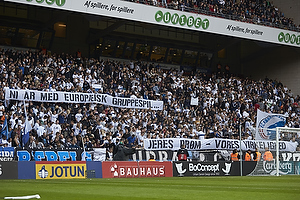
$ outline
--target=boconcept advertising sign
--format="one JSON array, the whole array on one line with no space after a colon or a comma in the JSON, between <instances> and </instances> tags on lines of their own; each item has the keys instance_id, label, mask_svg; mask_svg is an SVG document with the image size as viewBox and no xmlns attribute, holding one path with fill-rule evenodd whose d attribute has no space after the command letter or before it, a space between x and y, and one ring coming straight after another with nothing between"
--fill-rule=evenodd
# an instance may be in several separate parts
<instances>
[{"instance_id":1,"label":"boconcept advertising sign","mask_svg":"<svg viewBox=\"0 0 300 200\"><path fill-rule=\"evenodd\" d=\"M52 0L5 0L5 1L39 6L85 13L90 14L106 16L131 20L160 25L206 32L242 38L268 42L291 46L300 47L300 34L296 32L263 26L219 18L209 16L169 9L124 1L116 0L101 0L97 1L95 0L91 1L87 0Z\"/></svg>"},{"instance_id":2,"label":"boconcept advertising sign","mask_svg":"<svg viewBox=\"0 0 300 200\"><path fill-rule=\"evenodd\" d=\"M173 175L174 177L179 176L236 176L240 175L240 163L238 162L223 162L219 161L221 162L173 162ZM243 163L243 175L249 175L254 169L256 165L256 162L250 161L248 161L247 164Z\"/></svg>"}]
</instances>

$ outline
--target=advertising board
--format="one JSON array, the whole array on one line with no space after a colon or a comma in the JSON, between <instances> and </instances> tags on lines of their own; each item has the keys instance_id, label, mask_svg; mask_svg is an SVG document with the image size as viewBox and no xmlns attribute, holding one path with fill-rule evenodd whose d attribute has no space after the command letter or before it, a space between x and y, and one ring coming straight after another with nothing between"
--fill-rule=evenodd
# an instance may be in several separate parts
<instances>
[{"instance_id":1,"label":"advertising board","mask_svg":"<svg viewBox=\"0 0 300 200\"><path fill-rule=\"evenodd\" d=\"M127 178L148 177L171 177L173 176L172 167L172 162L168 161L163 162L149 161L143 161L139 162L129 161L116 162L112 161L104 161L106 162L102 162L102 170L103 178Z\"/></svg>"},{"instance_id":2,"label":"advertising board","mask_svg":"<svg viewBox=\"0 0 300 200\"><path fill-rule=\"evenodd\" d=\"M174 177L181 176L239 176L240 174L240 162L224 162L220 161L218 162L173 162L173 175ZM255 168L257 162L251 161L247 161L249 162L243 162L243 176L250 174Z\"/></svg>"},{"instance_id":3,"label":"advertising board","mask_svg":"<svg viewBox=\"0 0 300 200\"><path fill-rule=\"evenodd\" d=\"M114 0L102 0L98 1L80 0L5 0L5 1L44 7L84 13L124 19L159 25L163 26L179 28L224 35L241 38L287 45L296 47L300 47L300 34L297 32L275 28L232 20L204 15L190 12L186 12L141 4L134 3L126 1Z\"/></svg>"},{"instance_id":4,"label":"advertising board","mask_svg":"<svg viewBox=\"0 0 300 200\"><path fill-rule=\"evenodd\" d=\"M18 163L16 162L0 162L0 179L18 179Z\"/></svg>"},{"instance_id":5,"label":"advertising board","mask_svg":"<svg viewBox=\"0 0 300 200\"><path fill-rule=\"evenodd\" d=\"M52 161L54 162L48 161L37 161L36 164L36 179L80 179L85 178L86 166L86 162L82 161L72 161L58 162Z\"/></svg>"},{"instance_id":6,"label":"advertising board","mask_svg":"<svg viewBox=\"0 0 300 200\"><path fill-rule=\"evenodd\" d=\"M83 153L84 155L83 149L38 149L36 150L28 148L29 149L17 148L16 155L16 160L19 161L81 161L82 159ZM87 151L85 155L85 160L87 161L91 161L92 159L92 155Z\"/></svg>"},{"instance_id":7,"label":"advertising board","mask_svg":"<svg viewBox=\"0 0 300 200\"><path fill-rule=\"evenodd\" d=\"M13 161L14 157L14 153L15 149L14 147L0 147L0 162Z\"/></svg>"}]
</instances>

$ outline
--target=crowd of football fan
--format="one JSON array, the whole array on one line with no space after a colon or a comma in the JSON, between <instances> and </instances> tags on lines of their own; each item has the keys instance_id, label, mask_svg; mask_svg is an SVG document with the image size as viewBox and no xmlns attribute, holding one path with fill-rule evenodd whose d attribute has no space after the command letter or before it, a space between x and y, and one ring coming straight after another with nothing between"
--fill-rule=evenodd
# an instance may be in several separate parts
<instances>
[{"instance_id":1,"label":"crowd of football fan","mask_svg":"<svg viewBox=\"0 0 300 200\"><path fill-rule=\"evenodd\" d=\"M184 11L209 15L235 20L269 26L281 28L286 28L290 30L299 31L299 26L295 25L292 18L285 17L283 12L282 12L275 6L269 1L261 0L126 0L128 1L135 2L157 6Z\"/></svg>"},{"instance_id":2,"label":"crowd of football fan","mask_svg":"<svg viewBox=\"0 0 300 200\"><path fill-rule=\"evenodd\" d=\"M33 128L31 132L29 142L25 145L34 148L50 147L55 148L100 147L110 148L122 140L128 146L136 146L143 147L144 138L174 138L178 137L199 139L216 137L238 139L239 125L244 139L252 139L254 134L256 112L258 108L263 111L288 115L286 126L299 128L299 110L300 96L294 96L288 88L278 81L265 78L264 80L256 81L246 78L241 79L232 75L219 67L217 72L210 74L198 73L186 76L182 71L172 70L162 70L159 65L137 61L121 62L83 58L77 55L59 54L48 55L41 52L0 50L0 116L2 125L6 116L8 123L8 138L2 135L1 146L21 146L21 137L25 123L24 102L16 101L6 101L4 93L7 88L20 89L28 89L44 91L60 91L96 93L103 93L121 97L140 98L152 100L160 100L164 102L164 109L160 111L128 109L106 106L99 104L77 104L30 102L25 102L28 118ZM191 99L196 100L198 97L198 105L191 105ZM296 133L294 141L299 143L299 139Z\"/></svg>"}]
</instances>

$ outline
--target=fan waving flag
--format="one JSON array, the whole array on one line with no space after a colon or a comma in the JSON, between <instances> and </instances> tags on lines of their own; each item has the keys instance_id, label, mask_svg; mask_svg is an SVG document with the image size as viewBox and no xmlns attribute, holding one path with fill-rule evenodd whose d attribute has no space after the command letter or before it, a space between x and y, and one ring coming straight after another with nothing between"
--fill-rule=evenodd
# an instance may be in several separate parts
<instances>
[{"instance_id":1,"label":"fan waving flag","mask_svg":"<svg viewBox=\"0 0 300 200\"><path fill-rule=\"evenodd\" d=\"M256 134L255 139L258 140L272 140L276 138L276 127L284 127L286 122L286 116L281 114L277 114L269 113L264 112L258 109L257 112L256 130Z\"/></svg>"},{"instance_id":2,"label":"fan waving flag","mask_svg":"<svg viewBox=\"0 0 300 200\"><path fill-rule=\"evenodd\" d=\"M30 122L28 121L28 117L26 111L25 100L24 102L25 118L25 124L24 131L22 137L22 146L24 147L27 143L29 140L29 133L32 129Z\"/></svg>"}]
</instances>

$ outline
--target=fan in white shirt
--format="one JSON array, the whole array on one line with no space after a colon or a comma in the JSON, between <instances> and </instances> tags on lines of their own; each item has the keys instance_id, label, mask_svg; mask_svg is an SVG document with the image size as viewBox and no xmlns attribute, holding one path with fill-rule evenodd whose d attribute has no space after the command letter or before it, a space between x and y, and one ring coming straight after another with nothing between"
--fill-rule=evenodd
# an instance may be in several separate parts
<instances>
[{"instance_id":1,"label":"fan in white shirt","mask_svg":"<svg viewBox=\"0 0 300 200\"><path fill-rule=\"evenodd\" d=\"M75 116L76 121L79 122L80 122L83 117L82 112L81 114L81 109L79 109L77 114Z\"/></svg>"},{"instance_id":2,"label":"fan in white shirt","mask_svg":"<svg viewBox=\"0 0 300 200\"><path fill-rule=\"evenodd\" d=\"M57 133L60 133L62 129L60 125L58 119L55 124L54 122L51 126L52 132L53 130L52 136L55 137Z\"/></svg>"}]
</instances>

